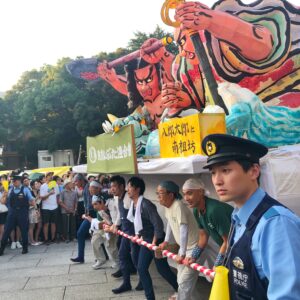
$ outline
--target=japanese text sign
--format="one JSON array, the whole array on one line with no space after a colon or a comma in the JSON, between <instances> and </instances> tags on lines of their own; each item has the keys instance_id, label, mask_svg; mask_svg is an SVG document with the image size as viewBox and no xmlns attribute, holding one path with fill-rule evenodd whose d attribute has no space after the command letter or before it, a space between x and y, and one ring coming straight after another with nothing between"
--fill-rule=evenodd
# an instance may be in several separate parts
<instances>
[{"instance_id":1,"label":"japanese text sign","mask_svg":"<svg viewBox=\"0 0 300 300\"><path fill-rule=\"evenodd\" d=\"M202 154L201 145L201 141L206 135L214 133L226 133L225 114L199 114L201 113L181 118L174 118L167 122L159 124L160 153L162 158L173 157L184 157L198 154Z\"/></svg>"},{"instance_id":2,"label":"japanese text sign","mask_svg":"<svg viewBox=\"0 0 300 300\"><path fill-rule=\"evenodd\" d=\"M136 150L133 135L133 125L123 126L117 133L112 134L106 133L93 137L87 137L87 172L104 173L120 173L133 174L137 173Z\"/></svg>"}]
</instances>

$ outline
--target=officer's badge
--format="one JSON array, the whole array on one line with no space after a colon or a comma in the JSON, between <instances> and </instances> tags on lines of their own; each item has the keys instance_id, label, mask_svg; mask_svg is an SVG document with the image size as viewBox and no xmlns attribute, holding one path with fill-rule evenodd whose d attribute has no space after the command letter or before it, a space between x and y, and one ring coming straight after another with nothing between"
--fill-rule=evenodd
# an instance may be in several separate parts
<instances>
[{"instance_id":1,"label":"officer's badge","mask_svg":"<svg viewBox=\"0 0 300 300\"><path fill-rule=\"evenodd\" d=\"M235 267L242 270L244 269L244 264L242 260L240 259L242 258L236 257L235 257L232 262Z\"/></svg>"},{"instance_id":2,"label":"officer's badge","mask_svg":"<svg viewBox=\"0 0 300 300\"><path fill-rule=\"evenodd\" d=\"M206 152L208 156L210 156L216 153L217 149L216 144L213 142L209 140L208 142L207 140L206 147Z\"/></svg>"}]
</instances>

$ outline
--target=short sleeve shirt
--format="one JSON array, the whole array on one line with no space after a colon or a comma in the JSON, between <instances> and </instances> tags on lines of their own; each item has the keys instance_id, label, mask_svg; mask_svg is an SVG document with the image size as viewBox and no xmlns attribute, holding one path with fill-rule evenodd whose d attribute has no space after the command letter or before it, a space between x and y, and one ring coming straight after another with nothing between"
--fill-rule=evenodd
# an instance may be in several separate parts
<instances>
[{"instance_id":1,"label":"short sleeve shirt","mask_svg":"<svg viewBox=\"0 0 300 300\"><path fill-rule=\"evenodd\" d=\"M65 205L68 209L73 210L75 206L78 201L78 197L76 192L74 191L63 190L61 194L61 200ZM61 211L63 214L67 212L65 210L62 206Z\"/></svg>"},{"instance_id":2,"label":"short sleeve shirt","mask_svg":"<svg viewBox=\"0 0 300 300\"><path fill-rule=\"evenodd\" d=\"M171 228L174 237L177 244L180 245L180 224L188 224L188 237L187 250L193 249L197 245L199 237L199 231L197 223L191 211L183 202L179 200L175 200L171 206L171 207L165 209L166 212L165 215Z\"/></svg>"},{"instance_id":3,"label":"short sleeve shirt","mask_svg":"<svg viewBox=\"0 0 300 300\"><path fill-rule=\"evenodd\" d=\"M59 195L59 189L57 185L56 186L54 189L55 189L55 193L51 195L46 199L42 201L42 209L53 210L57 208L58 207L57 200L57 195ZM43 183L40 189L40 196L42 196L42 197L48 194L50 191L47 183Z\"/></svg>"},{"instance_id":4,"label":"short sleeve shirt","mask_svg":"<svg viewBox=\"0 0 300 300\"><path fill-rule=\"evenodd\" d=\"M199 213L197 208L194 208L193 212L196 220L200 229L204 229L211 238L220 246L223 244L222 236L226 235L228 236L230 228L231 222L231 216L233 211L233 207L227 204L211 198L205 197L205 204L206 210L204 214Z\"/></svg>"},{"instance_id":5,"label":"short sleeve shirt","mask_svg":"<svg viewBox=\"0 0 300 300\"><path fill-rule=\"evenodd\" d=\"M23 190L23 192L27 200L30 201L34 198L33 197L30 191L27 187L24 187ZM9 195L11 193L18 194L21 190L21 186L17 188L16 187L12 187L9 191ZM7 202L8 206L10 206L9 202L8 204Z\"/></svg>"}]
</instances>

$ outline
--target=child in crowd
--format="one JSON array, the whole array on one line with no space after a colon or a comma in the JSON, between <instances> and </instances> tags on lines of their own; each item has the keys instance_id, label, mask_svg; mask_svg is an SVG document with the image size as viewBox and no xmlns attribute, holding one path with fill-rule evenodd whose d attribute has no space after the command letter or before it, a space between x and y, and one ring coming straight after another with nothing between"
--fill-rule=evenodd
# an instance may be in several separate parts
<instances>
[{"instance_id":1,"label":"child in crowd","mask_svg":"<svg viewBox=\"0 0 300 300\"><path fill-rule=\"evenodd\" d=\"M100 268L106 263L106 259L105 254L100 244L104 244L107 253L112 263L111 267L114 268L118 265L117 237L116 235L105 233L103 229L103 225L112 225L111 217L110 216L106 206L106 201L103 197L99 196L93 196L92 200L92 204L95 211L97 211L97 218L92 218L89 216L82 216L91 222L91 226L90 230L93 231L92 239L91 241L93 249L94 254L96 259L96 263L92 266L95 270Z\"/></svg>"}]
</instances>

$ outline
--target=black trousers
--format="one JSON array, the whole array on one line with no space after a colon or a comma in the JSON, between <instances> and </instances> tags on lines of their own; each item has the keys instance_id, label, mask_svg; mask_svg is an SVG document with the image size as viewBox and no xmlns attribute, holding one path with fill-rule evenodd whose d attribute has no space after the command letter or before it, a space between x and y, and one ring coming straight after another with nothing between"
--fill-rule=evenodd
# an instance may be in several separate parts
<instances>
[{"instance_id":1,"label":"black trousers","mask_svg":"<svg viewBox=\"0 0 300 300\"><path fill-rule=\"evenodd\" d=\"M173 287L176 292L178 289L177 277L175 273L171 270L167 260L167 258L158 259L154 257L154 252L146 247L141 245L139 252L134 252L135 257L134 258L134 262L137 267L138 273L143 286L145 295L147 300L155 300L155 296L151 277L149 271L149 267L153 259L155 263L157 270L162 277ZM151 243L152 239L143 238L146 242ZM162 240L157 242L158 244L164 241Z\"/></svg>"},{"instance_id":2,"label":"black trousers","mask_svg":"<svg viewBox=\"0 0 300 300\"><path fill-rule=\"evenodd\" d=\"M28 208L24 208L16 209L10 208L8 212L8 214L6 222L3 236L1 242L1 246L5 247L7 243L10 234L13 229L17 226L20 228L22 238L22 242L23 248L27 249L28 247L28 240L29 218L29 210Z\"/></svg>"},{"instance_id":3,"label":"black trousers","mask_svg":"<svg viewBox=\"0 0 300 300\"><path fill-rule=\"evenodd\" d=\"M134 267L138 267L135 264L135 257L137 257L139 250L140 246L131 242L130 240L125 238L126 237L122 237L120 245L119 252L120 268L122 271L123 279L123 283L126 285L130 285L130 274Z\"/></svg>"}]
</instances>

